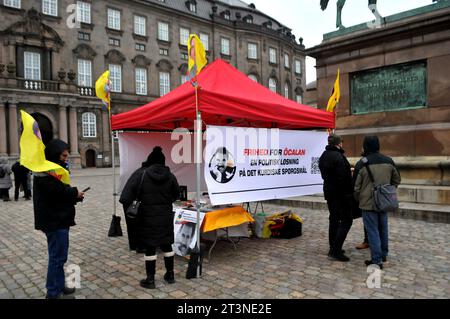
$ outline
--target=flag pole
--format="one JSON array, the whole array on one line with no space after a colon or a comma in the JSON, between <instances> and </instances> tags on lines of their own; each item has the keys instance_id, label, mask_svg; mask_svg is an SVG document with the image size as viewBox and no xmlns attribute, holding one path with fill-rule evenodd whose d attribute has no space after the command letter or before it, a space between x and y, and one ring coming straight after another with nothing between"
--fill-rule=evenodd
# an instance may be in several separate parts
<instances>
[{"instance_id":1,"label":"flag pole","mask_svg":"<svg viewBox=\"0 0 450 319\"><path fill-rule=\"evenodd\" d=\"M196 225L197 231L197 247L199 255L201 254L200 247L200 199L201 177L201 173L202 151L202 126L201 113L199 112L198 97L198 82L196 82L195 88L196 110L196 137L197 141L196 156L196 185L197 217L197 221ZM197 269L197 273L198 277L201 277L200 270L200 263L198 263Z\"/></svg>"}]
</instances>

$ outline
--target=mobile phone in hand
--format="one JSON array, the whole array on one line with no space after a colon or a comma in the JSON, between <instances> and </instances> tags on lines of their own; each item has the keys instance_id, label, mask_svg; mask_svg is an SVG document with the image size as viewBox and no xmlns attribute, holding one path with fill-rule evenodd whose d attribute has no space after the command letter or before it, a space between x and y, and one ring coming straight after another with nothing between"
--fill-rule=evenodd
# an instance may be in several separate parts
<instances>
[{"instance_id":1,"label":"mobile phone in hand","mask_svg":"<svg viewBox=\"0 0 450 319\"><path fill-rule=\"evenodd\" d=\"M91 187L87 187L87 188L81 191L84 193L91 189Z\"/></svg>"}]
</instances>

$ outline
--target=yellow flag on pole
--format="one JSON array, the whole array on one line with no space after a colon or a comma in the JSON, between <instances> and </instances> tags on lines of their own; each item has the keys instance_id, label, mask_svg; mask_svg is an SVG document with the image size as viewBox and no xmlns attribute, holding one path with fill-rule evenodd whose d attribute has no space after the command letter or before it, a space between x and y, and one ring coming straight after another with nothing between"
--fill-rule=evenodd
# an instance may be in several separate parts
<instances>
[{"instance_id":1,"label":"yellow flag on pole","mask_svg":"<svg viewBox=\"0 0 450 319\"><path fill-rule=\"evenodd\" d=\"M335 82L334 85L333 91L331 97L330 97L328 102L326 111L331 112L333 112L336 106L340 99L340 70L338 69L337 77Z\"/></svg>"},{"instance_id":2,"label":"yellow flag on pole","mask_svg":"<svg viewBox=\"0 0 450 319\"><path fill-rule=\"evenodd\" d=\"M24 166L33 172L47 172L59 179L62 182L66 184L70 184L70 177L69 172L58 164L46 160L45 155L45 148L37 122L31 115L22 110L21 109L21 114L23 126L23 132L20 141L20 164Z\"/></svg>"},{"instance_id":3,"label":"yellow flag on pole","mask_svg":"<svg viewBox=\"0 0 450 319\"><path fill-rule=\"evenodd\" d=\"M206 53L205 49L201 41L196 34L190 34L188 41L188 49L189 55L188 68L188 72L189 80L193 79L197 75L198 75L206 64L207 64Z\"/></svg>"},{"instance_id":4,"label":"yellow flag on pole","mask_svg":"<svg viewBox=\"0 0 450 319\"><path fill-rule=\"evenodd\" d=\"M96 96L103 101L103 102L108 109L109 111L111 101L110 97L111 87L111 83L109 78L110 76L110 71L108 70L102 74L96 82L95 86L96 92Z\"/></svg>"}]
</instances>

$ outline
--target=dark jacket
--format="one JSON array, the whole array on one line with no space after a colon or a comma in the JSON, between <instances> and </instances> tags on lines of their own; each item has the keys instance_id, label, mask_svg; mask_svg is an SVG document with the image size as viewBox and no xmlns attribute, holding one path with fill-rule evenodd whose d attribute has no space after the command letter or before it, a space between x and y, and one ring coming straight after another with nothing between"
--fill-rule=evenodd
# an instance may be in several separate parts
<instances>
[{"instance_id":1,"label":"dark jacket","mask_svg":"<svg viewBox=\"0 0 450 319\"><path fill-rule=\"evenodd\" d=\"M120 201L126 210L131 203L136 199L142 175L145 173L140 194L141 203L136 222L136 235L139 246L156 247L174 243L174 234L173 225L174 215L172 205L173 202L178 199L180 194L179 187L176 177L171 173L169 168L163 165L157 164L148 167L141 167L132 174L128 180L121 194Z\"/></svg>"},{"instance_id":2,"label":"dark jacket","mask_svg":"<svg viewBox=\"0 0 450 319\"><path fill-rule=\"evenodd\" d=\"M18 162L17 162L12 166L12 170L14 174L15 179L17 180L26 181L28 177L30 170L22 165Z\"/></svg>"},{"instance_id":3,"label":"dark jacket","mask_svg":"<svg viewBox=\"0 0 450 319\"><path fill-rule=\"evenodd\" d=\"M60 229L68 228L75 225L75 206L77 202L82 200L77 199L78 193L78 189L69 185L63 183L56 178L46 173L34 173L33 192L33 198L35 222L35 229L40 230L44 232L48 232ZM60 165L66 165L59 160L60 154L68 147L67 143L60 140L53 140L46 145L45 153L46 159Z\"/></svg>"},{"instance_id":4,"label":"dark jacket","mask_svg":"<svg viewBox=\"0 0 450 319\"><path fill-rule=\"evenodd\" d=\"M319 166L324 183L323 187L325 199L329 200L337 198L350 198L353 193L351 171L351 167L347 159L344 155L344 150L337 148L336 146L328 145L319 160Z\"/></svg>"},{"instance_id":5,"label":"dark jacket","mask_svg":"<svg viewBox=\"0 0 450 319\"><path fill-rule=\"evenodd\" d=\"M44 232L48 232L60 229L68 228L75 225L75 206L77 202L78 189L65 184L54 177L45 173L34 173L33 192L33 196L35 223L35 229L40 230Z\"/></svg>"}]
</instances>

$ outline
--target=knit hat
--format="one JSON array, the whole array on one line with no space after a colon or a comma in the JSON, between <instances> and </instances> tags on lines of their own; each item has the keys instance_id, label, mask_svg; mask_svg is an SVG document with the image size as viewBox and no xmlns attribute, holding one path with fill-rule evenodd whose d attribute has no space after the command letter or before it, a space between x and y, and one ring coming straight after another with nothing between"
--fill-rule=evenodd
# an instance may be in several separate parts
<instances>
[{"instance_id":1,"label":"knit hat","mask_svg":"<svg viewBox=\"0 0 450 319\"><path fill-rule=\"evenodd\" d=\"M342 142L342 138L338 135L336 134L332 134L328 136L328 144L330 145L337 146Z\"/></svg>"},{"instance_id":2,"label":"knit hat","mask_svg":"<svg viewBox=\"0 0 450 319\"><path fill-rule=\"evenodd\" d=\"M149 166L156 164L165 165L165 157L163 153L162 154L162 149L160 146L156 146L153 150L148 156L146 164Z\"/></svg>"},{"instance_id":3,"label":"knit hat","mask_svg":"<svg viewBox=\"0 0 450 319\"><path fill-rule=\"evenodd\" d=\"M380 147L379 140L377 136L366 136L364 139L363 144L363 148L364 152L363 155L366 156L370 154L379 152Z\"/></svg>"}]
</instances>

